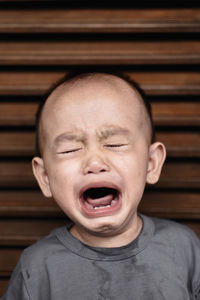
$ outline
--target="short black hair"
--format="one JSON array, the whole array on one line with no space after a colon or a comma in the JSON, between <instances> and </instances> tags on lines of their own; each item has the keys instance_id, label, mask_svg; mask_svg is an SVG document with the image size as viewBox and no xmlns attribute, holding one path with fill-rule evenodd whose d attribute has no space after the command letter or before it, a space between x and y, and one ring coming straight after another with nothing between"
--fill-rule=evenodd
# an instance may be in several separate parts
<instances>
[{"instance_id":1,"label":"short black hair","mask_svg":"<svg viewBox=\"0 0 200 300\"><path fill-rule=\"evenodd\" d=\"M144 92L139 85L126 74L118 71L114 71L96 70L92 69L92 70L87 69L87 70L80 69L76 69L69 72L61 79L53 85L50 88L45 94L42 98L41 102L40 102L36 115L36 123L35 121L36 132L35 155L42 157L41 153L40 132L40 122L43 109L47 99L56 88L65 83L84 78L94 76L98 74L107 75L113 75L117 77L122 79L124 81L130 85L128 86L132 87L132 89L137 91L143 101L144 106L146 109L149 118L151 129L151 142L152 144L155 140L155 129L153 121L152 114L151 106Z\"/></svg>"}]
</instances>

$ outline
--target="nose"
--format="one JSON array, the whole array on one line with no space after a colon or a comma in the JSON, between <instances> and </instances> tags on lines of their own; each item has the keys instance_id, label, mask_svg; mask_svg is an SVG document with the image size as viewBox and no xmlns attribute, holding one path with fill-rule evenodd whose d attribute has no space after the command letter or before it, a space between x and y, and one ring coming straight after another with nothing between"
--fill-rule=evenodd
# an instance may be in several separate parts
<instances>
[{"instance_id":1,"label":"nose","mask_svg":"<svg viewBox=\"0 0 200 300\"><path fill-rule=\"evenodd\" d=\"M111 169L110 168L108 164L105 160L103 156L97 153L93 153L93 154L88 155L85 159L83 166L83 173L84 175L91 174L98 174L103 172L107 172Z\"/></svg>"}]
</instances>

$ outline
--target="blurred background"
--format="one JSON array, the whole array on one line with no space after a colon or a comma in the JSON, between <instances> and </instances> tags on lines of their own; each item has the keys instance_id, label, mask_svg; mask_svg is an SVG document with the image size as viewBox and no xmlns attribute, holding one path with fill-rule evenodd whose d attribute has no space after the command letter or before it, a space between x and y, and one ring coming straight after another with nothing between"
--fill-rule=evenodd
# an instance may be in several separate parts
<instances>
[{"instance_id":1,"label":"blurred background","mask_svg":"<svg viewBox=\"0 0 200 300\"><path fill-rule=\"evenodd\" d=\"M4 293L10 276L23 249L56 227L69 222L52 199L45 199L40 192L33 177L31 169L31 160L34 154L34 117L39 102L50 87L70 70L79 66L123 71L140 84L151 102L158 139L166 144L168 157L160 181L155 187L147 187L139 212L152 216L169 218L188 225L200 236L200 1L167 1L161 5L159 1L121 1L121 5L116 6L116 1L101 1L101 4L93 4L97 1L42 1L38 0L32 1L0 1L0 296Z\"/></svg>"}]
</instances>

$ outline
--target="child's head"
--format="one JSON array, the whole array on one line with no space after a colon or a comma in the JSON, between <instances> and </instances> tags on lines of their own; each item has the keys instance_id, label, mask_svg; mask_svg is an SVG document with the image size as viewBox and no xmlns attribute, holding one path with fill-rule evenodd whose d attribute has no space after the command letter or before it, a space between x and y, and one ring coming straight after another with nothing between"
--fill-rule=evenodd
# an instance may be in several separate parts
<instances>
[{"instance_id":1,"label":"child's head","mask_svg":"<svg viewBox=\"0 0 200 300\"><path fill-rule=\"evenodd\" d=\"M133 228L137 218L137 208L142 196L146 183L154 184L158 180L165 157L165 149L162 143L153 141L153 130L151 116L142 94L133 84L115 75L100 73L89 73L72 78L58 86L49 96L40 112L38 128L38 142L41 154L33 159L33 171L44 195L48 197L52 196L61 208L75 223L75 231L82 235L86 234L103 236L114 235L129 231Z\"/></svg>"}]
</instances>

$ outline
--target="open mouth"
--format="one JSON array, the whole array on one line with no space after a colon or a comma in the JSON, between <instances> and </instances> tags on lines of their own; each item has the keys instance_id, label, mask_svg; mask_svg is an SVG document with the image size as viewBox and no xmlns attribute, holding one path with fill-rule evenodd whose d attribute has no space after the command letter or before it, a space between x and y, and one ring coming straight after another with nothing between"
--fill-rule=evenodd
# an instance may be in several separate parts
<instances>
[{"instance_id":1,"label":"open mouth","mask_svg":"<svg viewBox=\"0 0 200 300\"><path fill-rule=\"evenodd\" d=\"M119 205L120 193L117 189L109 187L93 187L85 190L82 195L82 200L83 208L85 213L90 215L103 214L110 213L118 209Z\"/></svg>"}]
</instances>

